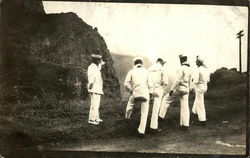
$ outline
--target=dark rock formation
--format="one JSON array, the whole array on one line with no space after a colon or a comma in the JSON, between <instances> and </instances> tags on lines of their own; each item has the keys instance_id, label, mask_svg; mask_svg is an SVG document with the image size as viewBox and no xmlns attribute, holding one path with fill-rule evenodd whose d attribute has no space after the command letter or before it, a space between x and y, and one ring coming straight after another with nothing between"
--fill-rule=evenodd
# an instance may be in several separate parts
<instances>
[{"instance_id":1,"label":"dark rock formation","mask_svg":"<svg viewBox=\"0 0 250 158\"><path fill-rule=\"evenodd\" d=\"M27 99L27 97L40 96L44 94L50 95L54 95L58 98L62 98L71 99L76 97L81 98L87 95L86 87L87 81L86 71L91 59L90 54L94 53L102 55L106 63L102 71L102 75L104 80L104 92L106 96L120 99L121 95L118 81L111 56L104 39L97 31L98 30L87 24L74 13L54 14L45 14L42 3L43 2L15 0L4 0L1 5L2 13L1 22L1 70L0 72L1 96L13 99Z\"/></svg>"},{"instance_id":2,"label":"dark rock formation","mask_svg":"<svg viewBox=\"0 0 250 158\"><path fill-rule=\"evenodd\" d=\"M224 67L218 69L213 73L210 76L210 82L208 84L210 88L216 87L225 88L233 86L231 85L236 85L244 83L248 82L247 81L247 74L245 73L240 74L237 70L236 68L228 69Z\"/></svg>"}]
</instances>

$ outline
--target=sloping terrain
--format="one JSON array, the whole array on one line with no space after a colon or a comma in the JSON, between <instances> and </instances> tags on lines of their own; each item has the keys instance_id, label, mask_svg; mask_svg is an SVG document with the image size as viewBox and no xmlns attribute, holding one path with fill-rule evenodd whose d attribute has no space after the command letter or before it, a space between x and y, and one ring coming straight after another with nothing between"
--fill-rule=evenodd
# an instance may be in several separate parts
<instances>
[{"instance_id":1,"label":"sloping terrain","mask_svg":"<svg viewBox=\"0 0 250 158\"><path fill-rule=\"evenodd\" d=\"M166 153L189 154L205 154L228 155L245 155L247 149L246 148L246 122L247 124L246 111L248 105L246 101L247 97L247 86L246 81L247 77L245 73L241 75L237 72L223 68L222 68L211 74L211 80L208 91L205 96L205 101L207 116L207 126L201 126L197 125L197 116L191 113L190 128L188 132L181 131L179 128L179 112L180 108L179 101L174 102L169 108L166 119L162 122L160 122L160 126L163 130L163 132L155 135L147 133L146 138L142 139L135 136L135 131L138 125L140 112L140 108L136 106L132 116L132 120L126 121L123 115L117 115L116 121L110 127L114 128L111 133L112 138L101 137L103 139L92 140L78 144L73 144L65 146L56 146L51 148L58 150L83 151L108 151L115 152L120 151L127 152ZM194 94L191 92L189 99L190 110L194 100ZM214 83L225 83L225 85L214 85ZM150 115L149 113L148 124L148 128L150 121ZM126 101L121 106L126 107ZM106 122L104 126L111 123L112 122ZM230 84L230 88L226 86ZM226 80L226 82L221 81ZM152 104L151 107L150 112L152 108Z\"/></svg>"},{"instance_id":2,"label":"sloping terrain","mask_svg":"<svg viewBox=\"0 0 250 158\"><path fill-rule=\"evenodd\" d=\"M87 79L86 72L87 68L91 61L90 55L93 53L102 55L106 63L102 73L104 81L104 91L107 96L119 99L120 95L119 83L113 66L113 62L106 44L102 36L98 33L98 29L87 24L74 13L54 14L45 14L43 9L42 2L32 2L12 0L10 1L4 1L2 5L3 11L3 16L2 31L4 35L2 39L1 56L1 75L1 85L2 87L1 96L12 97L15 99L23 98L36 95L41 97L45 92L60 98L70 98L83 97L85 100ZM12 12L12 8L17 11Z\"/></svg>"},{"instance_id":3,"label":"sloping terrain","mask_svg":"<svg viewBox=\"0 0 250 158\"><path fill-rule=\"evenodd\" d=\"M86 72L88 66L91 62L91 53L103 55L103 59L106 63L102 71L102 75L104 82L104 91L105 95L103 98L112 102L117 102L121 99L120 87L113 64L113 61L104 39L98 32L98 28L94 28L87 24L74 13L52 14L45 14L42 3L38 1L10 0L4 0L1 3L1 44L0 80L0 143L0 147L13 146L28 146L43 142L61 140L64 135L62 131L64 124L68 125L69 121L76 121L72 118L76 112L80 114L76 116L82 118L87 112L89 105L89 100L86 88L87 80ZM83 105L86 110L80 108L72 113L70 109Z\"/></svg>"},{"instance_id":4,"label":"sloping terrain","mask_svg":"<svg viewBox=\"0 0 250 158\"><path fill-rule=\"evenodd\" d=\"M197 126L197 116L191 113L190 128L188 132L184 132L179 129L179 111L180 105L178 100L173 103L169 108L166 119L160 123L160 127L164 131L156 135L147 133L146 138L140 139L134 135L138 126L140 113L140 107L136 106L133 112L131 120L124 120L124 114L127 101L117 102L106 99L102 100L100 112L104 122L98 126L89 125L87 122L89 104L84 102L72 102L69 104L61 103L61 105L56 107L54 106L38 107L27 105L29 108L19 106L15 109L21 112L18 119L10 116L1 119L1 128L5 129L8 141L14 138L15 142L11 149L20 148L26 148L43 150L45 149L77 151L112 151L158 153L175 153L198 154L244 155L246 150L246 111L247 107L246 98L247 94L246 81L246 74L241 75L230 70L224 70L230 74L235 74L227 79L231 80L236 77L240 79L237 83L229 81L230 89L212 85L213 82L219 82L223 77L214 78L213 75L217 74L221 74L221 68L211 75L211 81L208 91L205 96L205 102L207 114L207 126ZM194 94L190 92L189 103L191 110L194 99ZM149 127L152 105L150 103L150 110L147 127ZM15 154L6 149L2 151L7 155ZM30 124L23 124L24 120ZM18 138L19 142L15 140Z\"/></svg>"},{"instance_id":5,"label":"sloping terrain","mask_svg":"<svg viewBox=\"0 0 250 158\"><path fill-rule=\"evenodd\" d=\"M127 70L132 68L132 57L127 57L111 56L103 38L98 34L98 29L93 28L85 23L73 13L45 15L41 2L28 2L9 0L2 3L4 23L2 23L1 31L5 33L1 44L0 107L0 153L5 157L15 153L13 149L42 149L109 151L177 153L227 154L244 154L246 138L247 82L247 73L240 75L238 72L224 68L218 70L211 75L211 80L205 100L208 122L206 127L195 126L198 117L191 115L191 124L189 132L185 133L179 130L179 101L174 102L170 107L166 119L159 125L164 131L157 135L147 134L146 139L139 139L134 135L139 122L140 107L136 105L131 121L124 120L124 114L127 100L120 101L121 95L119 85L123 83ZM84 87L86 83L86 69L89 63L90 56L92 52L103 55L107 64L103 70L105 96L101 99L100 114L104 122L99 126L92 126L87 123L89 108L89 101ZM194 100L194 94L190 93L190 109ZM118 67L122 60L124 66L117 70L117 76L114 67ZM147 120L150 121L151 112ZM12 12L13 8L18 12ZM131 68L127 63L131 63Z\"/></svg>"}]
</instances>

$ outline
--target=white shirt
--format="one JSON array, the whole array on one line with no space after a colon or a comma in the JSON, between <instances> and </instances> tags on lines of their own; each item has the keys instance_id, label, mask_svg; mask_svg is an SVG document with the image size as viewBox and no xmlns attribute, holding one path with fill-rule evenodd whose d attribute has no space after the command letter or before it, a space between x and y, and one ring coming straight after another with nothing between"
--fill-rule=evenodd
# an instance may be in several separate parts
<instances>
[{"instance_id":1,"label":"white shirt","mask_svg":"<svg viewBox=\"0 0 250 158\"><path fill-rule=\"evenodd\" d=\"M162 81L163 74L162 73L162 66L160 64L156 63L156 64L149 68L148 73L148 82L150 87L155 87L162 86L163 82Z\"/></svg>"},{"instance_id":2,"label":"white shirt","mask_svg":"<svg viewBox=\"0 0 250 158\"><path fill-rule=\"evenodd\" d=\"M198 74L196 78L195 77L193 82L196 84L204 84L206 85L210 80L210 76L209 72L207 68L203 66L199 66L201 67L198 67Z\"/></svg>"},{"instance_id":3,"label":"white shirt","mask_svg":"<svg viewBox=\"0 0 250 158\"><path fill-rule=\"evenodd\" d=\"M132 94L136 97L147 97L149 95L148 88L147 80L148 76L148 72L147 71L142 65L138 64L136 65L135 65L133 69L129 71L127 75L125 80L124 85L128 90L132 92Z\"/></svg>"},{"instance_id":4,"label":"white shirt","mask_svg":"<svg viewBox=\"0 0 250 158\"><path fill-rule=\"evenodd\" d=\"M189 92L189 87L191 79L191 70L189 66L188 66L184 64L189 64L186 62L184 63L179 67L177 71L175 80L173 85L171 89L172 90L179 89L177 90Z\"/></svg>"},{"instance_id":5,"label":"white shirt","mask_svg":"<svg viewBox=\"0 0 250 158\"><path fill-rule=\"evenodd\" d=\"M166 63L163 67L162 71L163 75L162 77L163 85L166 86L168 85L168 78L169 72L167 70Z\"/></svg>"},{"instance_id":6,"label":"white shirt","mask_svg":"<svg viewBox=\"0 0 250 158\"><path fill-rule=\"evenodd\" d=\"M100 67L99 67L95 64L93 63L89 65L87 73L88 77L88 91L93 93L102 94L103 94L103 81L101 75ZM93 87L90 89L89 90L89 86L92 82L93 83Z\"/></svg>"},{"instance_id":7,"label":"white shirt","mask_svg":"<svg viewBox=\"0 0 250 158\"><path fill-rule=\"evenodd\" d=\"M168 84L167 76L164 75L163 67L160 63L156 63L156 64L149 68L148 73L148 83L150 92L152 92L154 88L161 87Z\"/></svg>"}]
</instances>

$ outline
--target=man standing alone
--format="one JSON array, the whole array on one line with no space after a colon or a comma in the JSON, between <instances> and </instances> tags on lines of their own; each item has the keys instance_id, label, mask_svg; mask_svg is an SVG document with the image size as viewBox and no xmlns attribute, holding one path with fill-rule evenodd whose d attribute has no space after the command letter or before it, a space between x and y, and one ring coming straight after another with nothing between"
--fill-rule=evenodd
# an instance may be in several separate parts
<instances>
[{"instance_id":1,"label":"man standing alone","mask_svg":"<svg viewBox=\"0 0 250 158\"><path fill-rule=\"evenodd\" d=\"M103 95L103 81L101 75L101 66L105 63L103 62L102 61L102 56L93 54L91 55L92 59L92 63L89 66L87 71L88 79L88 91L90 95L91 101L88 123L96 125L103 121L99 116L99 110L101 95Z\"/></svg>"},{"instance_id":2,"label":"man standing alone","mask_svg":"<svg viewBox=\"0 0 250 158\"><path fill-rule=\"evenodd\" d=\"M136 103L140 103L141 105L141 112L140 123L138 129L138 133L137 133L139 137L144 137L147 121L149 106L149 93L147 81L148 74L146 69L143 66L143 62L142 58L135 58L134 61L134 68L128 72L124 84L125 87L131 94L127 104L125 118L129 119L132 113L133 108Z\"/></svg>"},{"instance_id":3,"label":"man standing alone","mask_svg":"<svg viewBox=\"0 0 250 158\"><path fill-rule=\"evenodd\" d=\"M205 126L206 124L206 114L204 102L204 94L206 93L207 89L207 84L209 81L209 74L207 68L204 64L204 62L198 55L196 59L196 64L198 67L198 74L197 78L194 79L194 82L196 86L195 89L195 99L192 110L193 113L198 115L199 125L201 125Z\"/></svg>"},{"instance_id":4,"label":"man standing alone","mask_svg":"<svg viewBox=\"0 0 250 158\"><path fill-rule=\"evenodd\" d=\"M188 130L189 124L190 114L188 101L189 93L189 89L191 77L191 72L189 63L187 61L187 56L185 55L179 55L180 63L181 63L181 67L179 67L176 74L175 81L169 93L170 94L167 94L163 97L159 115L160 118L164 119L165 115L166 115L167 109L172 102L177 98L181 99L180 100L181 107L180 110L180 125L182 130Z\"/></svg>"}]
</instances>

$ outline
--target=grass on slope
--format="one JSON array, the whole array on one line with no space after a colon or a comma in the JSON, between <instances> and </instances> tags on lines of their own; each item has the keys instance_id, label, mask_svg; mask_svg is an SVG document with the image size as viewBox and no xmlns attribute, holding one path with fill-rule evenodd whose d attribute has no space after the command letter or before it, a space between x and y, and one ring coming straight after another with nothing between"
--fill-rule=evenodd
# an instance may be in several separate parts
<instances>
[{"instance_id":1,"label":"grass on slope","mask_svg":"<svg viewBox=\"0 0 250 158\"><path fill-rule=\"evenodd\" d=\"M112 99L103 97L100 108L100 115L104 122L99 126L95 126L87 124L89 109L89 97L86 101L74 100L69 101L65 100L57 100L52 96L47 96L44 98L38 98L34 97L32 101L24 102L7 102L1 99L0 120L0 149L33 146L41 145L58 146L69 143L82 143L88 140L92 140L116 138L132 136L138 126L140 111L140 107L136 105L132 116L132 120L128 121L124 119L126 105L127 101L118 102ZM223 120L237 120L242 122L240 124L235 123L231 126L242 126L244 129L246 118L245 119L247 88L244 82L239 84L233 85L227 88L219 87L210 87L205 96L205 101L208 121L219 126ZM179 125L179 101L175 101L169 108L166 121L161 128L174 131ZM194 99L194 94L191 93L189 97L190 101L189 105L191 110ZM191 121L198 119L191 114ZM150 122L150 112L148 118L148 125ZM150 105L150 111L151 111L153 105Z\"/></svg>"}]
</instances>

